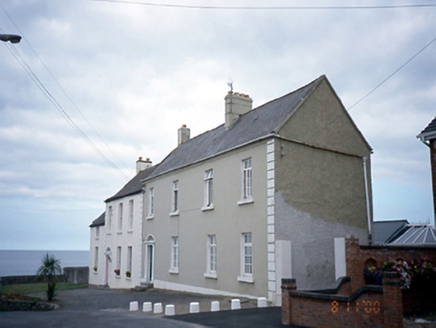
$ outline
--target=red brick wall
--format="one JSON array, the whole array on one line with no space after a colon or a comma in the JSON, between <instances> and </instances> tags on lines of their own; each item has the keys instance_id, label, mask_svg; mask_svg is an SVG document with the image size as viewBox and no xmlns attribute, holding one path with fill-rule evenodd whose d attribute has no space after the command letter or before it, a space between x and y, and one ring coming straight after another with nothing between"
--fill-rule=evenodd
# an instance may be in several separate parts
<instances>
[{"instance_id":1,"label":"red brick wall","mask_svg":"<svg viewBox=\"0 0 436 328\"><path fill-rule=\"evenodd\" d=\"M424 256L428 256L431 262L436 263L436 248L416 247L403 247L359 246L359 239L349 238L346 241L346 270L350 281L341 286L338 293L329 295L316 293L297 292L295 279L283 279L282 286L282 323L286 325L295 325L313 327L361 327L365 326L380 327L403 327L403 314L404 306L408 307L420 302L419 298L411 299L409 305L404 304L404 296L401 289L399 277L393 273L387 273L383 280L383 293L377 293L375 287L361 287L365 285L363 272L367 260L375 260L378 267L391 258L409 261ZM363 294L355 293L359 290L364 290Z\"/></svg>"},{"instance_id":2,"label":"red brick wall","mask_svg":"<svg viewBox=\"0 0 436 328\"><path fill-rule=\"evenodd\" d=\"M379 267L382 264L387 260L391 258L398 259L400 258L407 261L427 255L432 263L436 263L436 248L388 246L384 247L376 246L359 246L359 239L349 238L345 239L346 263L346 268L347 276L351 278L351 289L355 290L360 286L364 285L364 278L363 274L365 267L365 262L370 259L374 259Z\"/></svg>"},{"instance_id":3,"label":"red brick wall","mask_svg":"<svg viewBox=\"0 0 436 328\"><path fill-rule=\"evenodd\" d=\"M403 326L402 319L402 308L401 289L398 275L393 274L385 278L384 283L383 290L372 287L374 290L364 290L360 292L349 296L302 292L295 291L295 279L285 279L282 283L282 323L285 325L293 325L311 327L367 327L369 326L374 328L383 327L395 328Z\"/></svg>"},{"instance_id":4,"label":"red brick wall","mask_svg":"<svg viewBox=\"0 0 436 328\"><path fill-rule=\"evenodd\" d=\"M363 323L368 326L377 327L383 327L384 324L382 294L368 293L370 294L363 294L356 300L352 302L344 302L332 300L327 300L304 298L291 296L292 318L292 324L297 325L311 327L357 327L362 326L358 323Z\"/></svg>"}]
</instances>

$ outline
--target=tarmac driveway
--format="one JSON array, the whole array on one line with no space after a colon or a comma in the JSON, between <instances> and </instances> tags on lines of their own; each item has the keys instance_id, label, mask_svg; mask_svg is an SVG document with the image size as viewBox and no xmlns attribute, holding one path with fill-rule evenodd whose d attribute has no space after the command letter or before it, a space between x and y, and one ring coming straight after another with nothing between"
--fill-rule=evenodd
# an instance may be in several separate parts
<instances>
[{"instance_id":1,"label":"tarmac driveway","mask_svg":"<svg viewBox=\"0 0 436 328\"><path fill-rule=\"evenodd\" d=\"M280 308L270 308L256 309L256 301L241 299L242 310L229 310L231 297L210 296L154 289L143 292L136 292L128 290L116 290L105 288L88 287L89 288L57 292L54 302L60 305L59 309L46 312L0 312L0 327L94 327L194 327L282 327L280 320ZM163 303L163 307L168 304L175 304L176 316L166 317L162 315L142 312L142 302ZM200 314L188 314L190 302L200 302ZM220 301L221 312L209 312L211 301ZM140 310L133 312L129 311L129 304L133 301L138 301ZM36 295L42 297L45 295Z\"/></svg>"}]
</instances>

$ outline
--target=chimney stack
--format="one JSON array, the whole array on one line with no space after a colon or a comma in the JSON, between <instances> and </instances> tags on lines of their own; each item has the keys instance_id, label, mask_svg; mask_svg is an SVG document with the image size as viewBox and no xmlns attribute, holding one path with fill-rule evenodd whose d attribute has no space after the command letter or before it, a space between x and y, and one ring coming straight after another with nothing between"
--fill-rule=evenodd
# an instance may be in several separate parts
<instances>
[{"instance_id":1,"label":"chimney stack","mask_svg":"<svg viewBox=\"0 0 436 328\"><path fill-rule=\"evenodd\" d=\"M247 95L238 93L234 93L231 91L229 91L225 98L225 129L229 128L240 116L248 112L252 109L252 104L253 100Z\"/></svg>"},{"instance_id":2,"label":"chimney stack","mask_svg":"<svg viewBox=\"0 0 436 328\"><path fill-rule=\"evenodd\" d=\"M150 159L148 158L147 157L144 161L142 157L138 157L140 158L136 161L136 173L140 173L139 172L148 168L152 166L152 163Z\"/></svg>"},{"instance_id":3,"label":"chimney stack","mask_svg":"<svg viewBox=\"0 0 436 328\"><path fill-rule=\"evenodd\" d=\"M185 126L187 125L182 125L182 127L178 129L178 145L179 145L189 140L190 138L190 129Z\"/></svg>"}]
</instances>

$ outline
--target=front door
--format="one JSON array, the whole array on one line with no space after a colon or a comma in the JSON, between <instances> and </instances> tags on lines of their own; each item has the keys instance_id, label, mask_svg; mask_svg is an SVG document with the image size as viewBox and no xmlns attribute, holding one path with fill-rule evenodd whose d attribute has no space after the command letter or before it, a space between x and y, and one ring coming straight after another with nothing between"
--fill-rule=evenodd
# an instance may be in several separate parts
<instances>
[{"instance_id":1,"label":"front door","mask_svg":"<svg viewBox=\"0 0 436 328\"><path fill-rule=\"evenodd\" d=\"M147 244L146 247L146 258L147 256L146 265L146 282L150 284L153 283L154 260L154 244Z\"/></svg>"}]
</instances>

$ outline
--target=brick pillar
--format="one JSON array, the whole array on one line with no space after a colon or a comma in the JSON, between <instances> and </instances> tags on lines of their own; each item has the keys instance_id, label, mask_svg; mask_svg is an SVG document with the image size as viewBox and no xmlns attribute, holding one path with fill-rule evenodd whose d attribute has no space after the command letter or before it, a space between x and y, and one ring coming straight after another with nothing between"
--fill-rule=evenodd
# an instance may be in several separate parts
<instances>
[{"instance_id":1,"label":"brick pillar","mask_svg":"<svg viewBox=\"0 0 436 328\"><path fill-rule=\"evenodd\" d=\"M383 295L384 323L384 327L397 328L403 328L403 310L402 295L400 277L398 273L394 272L385 272L383 280Z\"/></svg>"},{"instance_id":2,"label":"brick pillar","mask_svg":"<svg viewBox=\"0 0 436 328\"><path fill-rule=\"evenodd\" d=\"M351 278L351 290L356 291L360 286L364 285L364 268L361 259L359 239L355 238L345 238L345 248L346 268L347 276Z\"/></svg>"},{"instance_id":3,"label":"brick pillar","mask_svg":"<svg viewBox=\"0 0 436 328\"><path fill-rule=\"evenodd\" d=\"M281 313L282 311L282 324L285 325L291 325L291 305L290 292L294 290L296 290L296 280L294 279L285 279L285 278L281 280L282 300Z\"/></svg>"}]
</instances>

